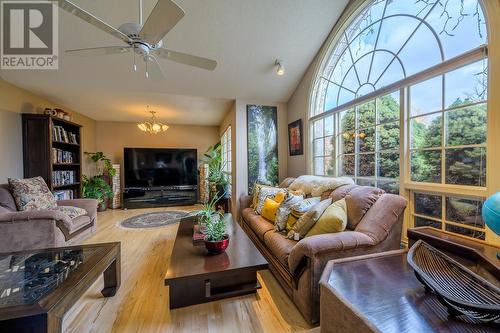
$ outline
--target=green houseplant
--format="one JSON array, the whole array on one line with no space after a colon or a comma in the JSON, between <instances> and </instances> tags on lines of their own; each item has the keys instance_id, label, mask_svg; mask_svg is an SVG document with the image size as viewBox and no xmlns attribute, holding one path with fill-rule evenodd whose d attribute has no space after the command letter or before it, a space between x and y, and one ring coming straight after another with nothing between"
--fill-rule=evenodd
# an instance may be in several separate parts
<instances>
[{"instance_id":1,"label":"green houseplant","mask_svg":"<svg viewBox=\"0 0 500 333\"><path fill-rule=\"evenodd\" d=\"M209 172L208 173L208 179L210 186L211 197L218 196L227 198L227 196L230 192L228 188L229 185L228 174L225 170L226 164L222 158L222 147L220 143L209 147L205 153L205 161L208 165Z\"/></svg>"},{"instance_id":2,"label":"green houseplant","mask_svg":"<svg viewBox=\"0 0 500 333\"><path fill-rule=\"evenodd\" d=\"M106 157L103 152L84 152L94 164L94 170L92 175L89 176L83 175L82 196L85 198L92 198L98 200L99 204L98 209L102 211L106 210L108 200L113 197L112 189L108 182L110 178L114 177L116 175L116 171L112 166L111 160Z\"/></svg>"},{"instance_id":3,"label":"green houseplant","mask_svg":"<svg viewBox=\"0 0 500 333\"><path fill-rule=\"evenodd\" d=\"M209 253L215 254L224 252L229 243L229 237L226 233L226 221L222 212L216 210L216 204L224 194L224 192L221 196L217 195L212 198L208 203L204 204L200 210L196 214L198 218L199 230L201 233L205 234L204 243Z\"/></svg>"}]
</instances>

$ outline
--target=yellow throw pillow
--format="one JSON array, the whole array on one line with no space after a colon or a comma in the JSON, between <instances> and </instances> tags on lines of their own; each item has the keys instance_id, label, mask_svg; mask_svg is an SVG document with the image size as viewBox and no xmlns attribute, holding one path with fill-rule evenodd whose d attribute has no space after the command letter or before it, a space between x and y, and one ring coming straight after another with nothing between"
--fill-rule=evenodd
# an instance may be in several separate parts
<instances>
[{"instance_id":1,"label":"yellow throw pillow","mask_svg":"<svg viewBox=\"0 0 500 333\"><path fill-rule=\"evenodd\" d=\"M315 235L330 233L340 232L345 230L347 223L347 208L345 198L337 201L330 205L324 212L318 220L305 236L305 237L309 237Z\"/></svg>"},{"instance_id":2,"label":"yellow throw pillow","mask_svg":"<svg viewBox=\"0 0 500 333\"><path fill-rule=\"evenodd\" d=\"M289 214L286 225L286 231L287 233L291 231L289 230L292 230L296 223L306 212L300 212L293 210L291 210L293 211Z\"/></svg>"},{"instance_id":3,"label":"yellow throw pillow","mask_svg":"<svg viewBox=\"0 0 500 333\"><path fill-rule=\"evenodd\" d=\"M297 241L305 237L306 234L311 230L314 225L319 219L327 208L332 204L332 198L327 198L329 199L324 200L317 204L300 217L296 222L291 230L287 233L287 238L297 240Z\"/></svg>"},{"instance_id":4,"label":"yellow throw pillow","mask_svg":"<svg viewBox=\"0 0 500 333\"><path fill-rule=\"evenodd\" d=\"M275 195L274 200L278 203L279 203L283 202L286 196L286 192L279 192Z\"/></svg>"},{"instance_id":5,"label":"yellow throw pillow","mask_svg":"<svg viewBox=\"0 0 500 333\"><path fill-rule=\"evenodd\" d=\"M274 200L267 198L264 203L264 205L262 209L261 216L270 221L274 223L276 219L276 214L280 204Z\"/></svg>"}]
</instances>

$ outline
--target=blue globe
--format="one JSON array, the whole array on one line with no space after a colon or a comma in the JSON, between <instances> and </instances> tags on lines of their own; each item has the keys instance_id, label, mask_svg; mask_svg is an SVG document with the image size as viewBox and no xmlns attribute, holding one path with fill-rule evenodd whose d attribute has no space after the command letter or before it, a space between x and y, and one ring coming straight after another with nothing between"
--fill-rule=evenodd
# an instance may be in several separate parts
<instances>
[{"instance_id":1,"label":"blue globe","mask_svg":"<svg viewBox=\"0 0 500 333\"><path fill-rule=\"evenodd\" d=\"M500 235L500 192L497 192L486 200L483 205L482 212L482 216L487 226L494 232L498 235Z\"/></svg>"}]
</instances>

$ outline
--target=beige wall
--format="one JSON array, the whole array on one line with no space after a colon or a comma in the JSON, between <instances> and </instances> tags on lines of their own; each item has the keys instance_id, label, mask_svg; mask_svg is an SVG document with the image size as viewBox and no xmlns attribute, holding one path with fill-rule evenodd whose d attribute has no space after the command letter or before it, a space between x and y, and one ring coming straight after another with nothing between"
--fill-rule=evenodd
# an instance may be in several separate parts
<instances>
[{"instance_id":1,"label":"beige wall","mask_svg":"<svg viewBox=\"0 0 500 333\"><path fill-rule=\"evenodd\" d=\"M171 125L167 132L155 135L140 131L135 123L117 122L97 122L96 139L97 150L101 151L115 163L120 163L123 167L123 150L125 147L148 148L196 148L198 152L199 161L209 146L213 145L219 141L219 128L215 126L201 126Z\"/></svg>"},{"instance_id":2,"label":"beige wall","mask_svg":"<svg viewBox=\"0 0 500 333\"><path fill-rule=\"evenodd\" d=\"M87 151L95 151L96 147L96 139L95 134L96 122L92 119L82 115L64 106L52 102L35 94L0 79L0 157L0 183L4 183L8 177L23 177L22 150L22 144L21 113L42 113L46 107L52 108L56 107L66 110L72 117L72 121L82 125L82 150ZM86 160L82 158L84 174L88 170L89 166Z\"/></svg>"}]
</instances>

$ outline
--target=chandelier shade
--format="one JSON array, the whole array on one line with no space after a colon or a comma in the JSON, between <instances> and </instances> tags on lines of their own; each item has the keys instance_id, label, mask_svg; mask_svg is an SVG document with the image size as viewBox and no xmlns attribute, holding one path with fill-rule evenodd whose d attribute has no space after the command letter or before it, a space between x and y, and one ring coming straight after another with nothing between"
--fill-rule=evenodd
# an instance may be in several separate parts
<instances>
[{"instance_id":1,"label":"chandelier shade","mask_svg":"<svg viewBox=\"0 0 500 333\"><path fill-rule=\"evenodd\" d=\"M167 131L169 128L169 126L158 121L156 117L156 112L154 111L149 111L151 114L151 118L148 120L137 124L137 127L142 131L152 134L156 134Z\"/></svg>"}]
</instances>

